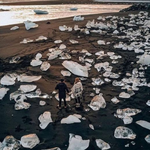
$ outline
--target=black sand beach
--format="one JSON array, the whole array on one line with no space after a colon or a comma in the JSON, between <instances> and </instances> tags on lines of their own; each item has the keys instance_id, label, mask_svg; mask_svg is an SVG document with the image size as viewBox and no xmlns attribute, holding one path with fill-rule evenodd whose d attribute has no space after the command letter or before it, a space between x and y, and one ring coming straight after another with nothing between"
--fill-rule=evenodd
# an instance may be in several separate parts
<instances>
[{"instance_id":1,"label":"black sand beach","mask_svg":"<svg viewBox=\"0 0 150 150\"><path fill-rule=\"evenodd\" d=\"M115 36L106 35L102 35L94 33L87 35L77 31L67 32L62 32L59 30L59 26L64 25L74 27L77 23L80 28L84 28L88 20L96 20L98 16L110 16L128 17L129 13L137 14L139 12L120 12L122 13L102 14L83 16L85 17L84 21L76 22L72 21L72 17L68 18L46 21L36 22L40 27L26 31L24 25L25 24L18 24L19 29L14 31L10 31L12 25L8 26L0 27L0 78L9 73L16 73L18 74L25 73L29 75L42 75L42 78L38 81L32 83L39 87L43 93L49 94L52 98L48 99L44 99L47 105L43 106L39 105L40 98L26 99L31 105L30 109L16 111L14 108L15 101L10 101L10 94L18 89L21 84L20 82L16 82L16 84L11 86L4 86L10 89L3 99L0 102L0 142L8 135L12 135L19 140L22 136L33 133L37 134L40 140L40 144L33 148L33 150L38 150L56 147L60 147L61 150L67 150L69 143L69 133L82 136L83 139L90 139L90 144L87 150L96 150L100 149L96 146L95 139L102 139L110 144L112 150L149 150L150 146L144 139L146 135L150 134L150 131L139 126L135 122L139 120L143 120L150 121L150 107L145 104L150 98L150 91L149 87L139 87L140 91L135 91L135 95L134 95L128 99L120 98L120 103L116 104L111 103L111 99L116 96L118 98L119 93L123 91L120 87L114 86L113 87L112 82L97 86L102 91L100 91L105 99L107 104L106 108L94 112L91 108L90 111L85 111L85 108L89 108L88 105L91 100L90 93L93 93L93 87L91 83L92 82L91 78L100 76L103 74L98 72L93 66L89 72L89 76L86 81L82 81L84 89L82 105L83 103L83 109L76 110L75 105L75 101L71 100L67 109L58 110L56 107L58 103L53 94L55 87L61 78L64 78L69 90L72 86L76 76L72 74L70 77L63 77L60 72L65 68L61 65L64 60L56 59L48 62L52 65L47 72L43 72L37 67L33 67L29 64L38 52L42 53L42 61L47 59L46 53L47 54L49 48L53 48L60 45L58 44L54 44L54 41L61 39L69 51L76 50L80 51L84 48L94 56L89 57L94 59L95 63L98 63L107 61L111 63L110 59L107 57L97 60L94 54L102 49L105 53L110 52L115 52L116 55L121 55L122 57L117 64L111 64L113 67L113 72L118 73L120 72L120 76L117 80L124 78L127 72L132 73L133 69L140 66L136 62L137 60L135 51L126 51L116 50L114 47L115 44L121 41L129 43L129 39L119 39ZM132 117L134 122L126 126L121 119L114 117L114 113L119 109L128 108L134 108L142 110L142 112ZM116 139L114 136L114 132L117 126L125 126L133 130L137 135L135 140L121 139ZM53 122L48 125L46 129L42 130L39 126L39 122L38 117L45 111L51 111ZM75 113L79 114L86 118L79 123L64 125L60 123L61 119ZM19 43L25 38L36 39L41 35L48 37L48 40L24 44ZM10 64L9 61L13 56L20 56L20 61L16 64ZM79 62L78 58L82 55L78 52L77 54L71 54L73 61ZM111 43L108 45L103 45L101 46L97 44L97 40L103 40ZM150 81L149 74L150 72L149 66L145 73L148 84ZM69 39L74 39L80 42L78 44L73 45L69 43ZM89 124L93 124L95 130L89 129ZM126 24L124 28L130 28ZM130 147L125 147L128 143ZM26 148L20 148L20 150L24 150Z\"/></svg>"}]
</instances>

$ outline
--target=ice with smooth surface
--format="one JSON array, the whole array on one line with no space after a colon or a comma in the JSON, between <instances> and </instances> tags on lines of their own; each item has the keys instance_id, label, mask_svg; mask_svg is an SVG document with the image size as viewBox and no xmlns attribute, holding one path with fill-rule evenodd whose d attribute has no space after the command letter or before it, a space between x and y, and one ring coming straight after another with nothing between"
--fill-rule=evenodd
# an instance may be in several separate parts
<instances>
[{"instance_id":1,"label":"ice with smooth surface","mask_svg":"<svg viewBox=\"0 0 150 150\"><path fill-rule=\"evenodd\" d=\"M40 141L37 135L35 134L27 134L29 135L25 135L21 137L21 142L20 140L21 145L25 148L30 148L31 149L36 146L36 145L40 143Z\"/></svg>"},{"instance_id":2,"label":"ice with smooth surface","mask_svg":"<svg viewBox=\"0 0 150 150\"><path fill-rule=\"evenodd\" d=\"M120 98L130 98L130 94L129 94L125 92L121 92L119 95Z\"/></svg>"},{"instance_id":3,"label":"ice with smooth surface","mask_svg":"<svg viewBox=\"0 0 150 150\"><path fill-rule=\"evenodd\" d=\"M115 104L119 103L120 101L115 97L110 100Z\"/></svg>"},{"instance_id":4,"label":"ice with smooth surface","mask_svg":"<svg viewBox=\"0 0 150 150\"><path fill-rule=\"evenodd\" d=\"M83 21L84 19L84 17L78 16L74 16L73 21Z\"/></svg>"},{"instance_id":5,"label":"ice with smooth surface","mask_svg":"<svg viewBox=\"0 0 150 150\"><path fill-rule=\"evenodd\" d=\"M86 66L83 66L77 63L78 62L70 61L64 61L62 64L64 67L74 74L79 76L88 77L88 70Z\"/></svg>"},{"instance_id":6,"label":"ice with smooth surface","mask_svg":"<svg viewBox=\"0 0 150 150\"><path fill-rule=\"evenodd\" d=\"M88 148L89 146L90 140L83 140L81 136L72 134L70 132L69 137L69 146L67 150L84 150Z\"/></svg>"},{"instance_id":7,"label":"ice with smooth surface","mask_svg":"<svg viewBox=\"0 0 150 150\"><path fill-rule=\"evenodd\" d=\"M21 146L18 140L16 139L12 136L6 136L3 141L0 145L0 150L19 150L19 149Z\"/></svg>"},{"instance_id":8,"label":"ice with smooth surface","mask_svg":"<svg viewBox=\"0 0 150 150\"><path fill-rule=\"evenodd\" d=\"M10 28L10 30L16 30L20 28L17 26L12 26L14 27Z\"/></svg>"},{"instance_id":9,"label":"ice with smooth surface","mask_svg":"<svg viewBox=\"0 0 150 150\"><path fill-rule=\"evenodd\" d=\"M123 139L135 139L136 138L136 134L130 129L126 127L122 126L120 126L116 128L114 133L114 137L116 138Z\"/></svg>"},{"instance_id":10,"label":"ice with smooth surface","mask_svg":"<svg viewBox=\"0 0 150 150\"><path fill-rule=\"evenodd\" d=\"M124 124L131 124L133 120L133 118L131 117L124 117L123 119L122 117Z\"/></svg>"},{"instance_id":11,"label":"ice with smooth surface","mask_svg":"<svg viewBox=\"0 0 150 150\"><path fill-rule=\"evenodd\" d=\"M8 92L9 88L0 88L0 99L4 99L2 98L7 94L7 90Z\"/></svg>"},{"instance_id":12,"label":"ice with smooth surface","mask_svg":"<svg viewBox=\"0 0 150 150\"><path fill-rule=\"evenodd\" d=\"M20 74L22 75L18 76L18 81L23 82L31 82L36 81L40 79L41 79L42 76L29 76L25 74Z\"/></svg>"},{"instance_id":13,"label":"ice with smooth surface","mask_svg":"<svg viewBox=\"0 0 150 150\"><path fill-rule=\"evenodd\" d=\"M149 99L146 103L146 105L150 106L150 101Z\"/></svg>"},{"instance_id":14,"label":"ice with smooth surface","mask_svg":"<svg viewBox=\"0 0 150 150\"><path fill-rule=\"evenodd\" d=\"M49 111L45 111L44 113L40 115L38 119L39 119L40 123L40 125L39 125L41 129L45 129L48 125L49 123L53 122L51 117L51 113Z\"/></svg>"},{"instance_id":15,"label":"ice with smooth surface","mask_svg":"<svg viewBox=\"0 0 150 150\"><path fill-rule=\"evenodd\" d=\"M61 73L63 76L71 76L71 73L68 71L62 70Z\"/></svg>"},{"instance_id":16,"label":"ice with smooth surface","mask_svg":"<svg viewBox=\"0 0 150 150\"><path fill-rule=\"evenodd\" d=\"M102 150L106 150L111 148L109 144L104 141L100 139L96 139L96 143L98 147Z\"/></svg>"},{"instance_id":17,"label":"ice with smooth surface","mask_svg":"<svg viewBox=\"0 0 150 150\"><path fill-rule=\"evenodd\" d=\"M46 62L43 62L40 68L42 71L46 71L50 68L50 64L49 63L45 61Z\"/></svg>"},{"instance_id":18,"label":"ice with smooth surface","mask_svg":"<svg viewBox=\"0 0 150 150\"><path fill-rule=\"evenodd\" d=\"M91 102L88 106L95 111L99 110L101 108L105 108L106 106L106 102L102 95L100 94L101 95L96 95L91 101Z\"/></svg>"},{"instance_id":19,"label":"ice with smooth surface","mask_svg":"<svg viewBox=\"0 0 150 150\"><path fill-rule=\"evenodd\" d=\"M23 39L23 41L19 42L25 44L33 42L33 40L28 38L27 39Z\"/></svg>"},{"instance_id":20,"label":"ice with smooth surface","mask_svg":"<svg viewBox=\"0 0 150 150\"><path fill-rule=\"evenodd\" d=\"M35 41L38 41L47 40L47 37L43 36L39 36Z\"/></svg>"},{"instance_id":21,"label":"ice with smooth surface","mask_svg":"<svg viewBox=\"0 0 150 150\"><path fill-rule=\"evenodd\" d=\"M69 117L64 118L61 120L61 124L66 124L79 123L81 122L80 119L79 120L76 116L72 115L67 116Z\"/></svg>"},{"instance_id":22,"label":"ice with smooth surface","mask_svg":"<svg viewBox=\"0 0 150 150\"><path fill-rule=\"evenodd\" d=\"M144 54L140 57L140 58L138 62L139 63L143 65L150 65L150 55Z\"/></svg>"},{"instance_id":23,"label":"ice with smooth surface","mask_svg":"<svg viewBox=\"0 0 150 150\"><path fill-rule=\"evenodd\" d=\"M94 130L94 126L91 124L89 124L89 127L93 130Z\"/></svg>"},{"instance_id":24,"label":"ice with smooth surface","mask_svg":"<svg viewBox=\"0 0 150 150\"><path fill-rule=\"evenodd\" d=\"M73 44L78 44L79 42L75 40L71 39L69 41Z\"/></svg>"},{"instance_id":25,"label":"ice with smooth surface","mask_svg":"<svg viewBox=\"0 0 150 150\"><path fill-rule=\"evenodd\" d=\"M101 40L99 40L97 41L98 45L105 45L105 41Z\"/></svg>"},{"instance_id":26,"label":"ice with smooth surface","mask_svg":"<svg viewBox=\"0 0 150 150\"><path fill-rule=\"evenodd\" d=\"M1 84L4 85L8 85L6 86L10 85L14 85L15 83L16 77L17 79L17 74L12 74L14 73L10 74L7 74L2 77L0 81Z\"/></svg>"},{"instance_id":27,"label":"ice with smooth surface","mask_svg":"<svg viewBox=\"0 0 150 150\"><path fill-rule=\"evenodd\" d=\"M54 43L57 44L62 43L62 40L55 40Z\"/></svg>"},{"instance_id":28,"label":"ice with smooth surface","mask_svg":"<svg viewBox=\"0 0 150 150\"><path fill-rule=\"evenodd\" d=\"M37 87L36 85L20 85L19 89L17 90L20 90L24 93L30 92L35 90Z\"/></svg>"},{"instance_id":29,"label":"ice with smooth surface","mask_svg":"<svg viewBox=\"0 0 150 150\"><path fill-rule=\"evenodd\" d=\"M40 66L42 63L42 61L40 60L33 59L30 63L30 65L36 67L36 66Z\"/></svg>"},{"instance_id":30,"label":"ice with smooth surface","mask_svg":"<svg viewBox=\"0 0 150 150\"><path fill-rule=\"evenodd\" d=\"M146 142L150 144L150 134L145 137Z\"/></svg>"},{"instance_id":31,"label":"ice with smooth surface","mask_svg":"<svg viewBox=\"0 0 150 150\"><path fill-rule=\"evenodd\" d=\"M25 26L26 30L30 30L32 28L37 28L38 26L39 25L30 21L24 21Z\"/></svg>"},{"instance_id":32,"label":"ice with smooth surface","mask_svg":"<svg viewBox=\"0 0 150 150\"><path fill-rule=\"evenodd\" d=\"M46 102L45 101L41 101L40 100L39 105L42 106L46 105Z\"/></svg>"},{"instance_id":33,"label":"ice with smooth surface","mask_svg":"<svg viewBox=\"0 0 150 150\"><path fill-rule=\"evenodd\" d=\"M137 124L143 127L144 128L148 129L149 131L150 129L150 122L143 120L138 120L140 121L136 121L136 125Z\"/></svg>"}]
</instances>

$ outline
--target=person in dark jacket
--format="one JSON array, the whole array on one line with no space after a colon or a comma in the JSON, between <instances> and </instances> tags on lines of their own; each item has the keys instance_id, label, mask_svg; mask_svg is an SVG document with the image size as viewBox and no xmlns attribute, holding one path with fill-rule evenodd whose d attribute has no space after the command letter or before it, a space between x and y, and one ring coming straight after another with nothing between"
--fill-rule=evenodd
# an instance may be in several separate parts
<instances>
[{"instance_id":1,"label":"person in dark jacket","mask_svg":"<svg viewBox=\"0 0 150 150\"><path fill-rule=\"evenodd\" d=\"M69 93L69 91L66 84L64 83L64 79L59 80L62 81L56 85L55 90L58 90L59 94L59 104L58 108L61 109L61 102L63 98L64 101L64 107L66 108L67 107L66 100L66 92Z\"/></svg>"}]
</instances>

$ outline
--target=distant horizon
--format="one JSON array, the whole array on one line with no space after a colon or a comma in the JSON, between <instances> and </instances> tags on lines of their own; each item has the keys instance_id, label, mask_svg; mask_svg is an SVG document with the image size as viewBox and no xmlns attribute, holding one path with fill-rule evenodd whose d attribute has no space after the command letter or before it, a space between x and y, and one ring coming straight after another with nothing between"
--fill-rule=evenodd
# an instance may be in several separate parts
<instances>
[{"instance_id":1,"label":"distant horizon","mask_svg":"<svg viewBox=\"0 0 150 150\"><path fill-rule=\"evenodd\" d=\"M93 0L93 2L105 2L103 3L108 2L122 2L122 3L124 2L127 3L125 2L130 3L137 3L135 2L139 3L138 2L146 3L150 3L150 0ZM47 2L54 1L52 2L56 1L60 1L62 0L0 0L0 3L8 3L23 2L34 2L45 1L49 1ZM63 0L61 1L63 2ZM71 0L70 1L71 3Z\"/></svg>"}]
</instances>

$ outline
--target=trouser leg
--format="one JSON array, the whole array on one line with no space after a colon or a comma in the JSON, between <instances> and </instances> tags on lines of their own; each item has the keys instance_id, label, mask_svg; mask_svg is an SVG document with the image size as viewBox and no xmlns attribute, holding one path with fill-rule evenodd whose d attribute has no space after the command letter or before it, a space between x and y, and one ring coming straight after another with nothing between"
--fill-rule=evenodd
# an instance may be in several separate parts
<instances>
[{"instance_id":1,"label":"trouser leg","mask_svg":"<svg viewBox=\"0 0 150 150\"><path fill-rule=\"evenodd\" d=\"M75 102L78 103L77 97L76 99L75 97Z\"/></svg>"},{"instance_id":2,"label":"trouser leg","mask_svg":"<svg viewBox=\"0 0 150 150\"><path fill-rule=\"evenodd\" d=\"M59 98L59 107L61 107L61 98Z\"/></svg>"},{"instance_id":3,"label":"trouser leg","mask_svg":"<svg viewBox=\"0 0 150 150\"><path fill-rule=\"evenodd\" d=\"M80 97L78 97L78 103L80 103Z\"/></svg>"},{"instance_id":4,"label":"trouser leg","mask_svg":"<svg viewBox=\"0 0 150 150\"><path fill-rule=\"evenodd\" d=\"M66 106L66 98L64 98L64 106Z\"/></svg>"}]
</instances>

